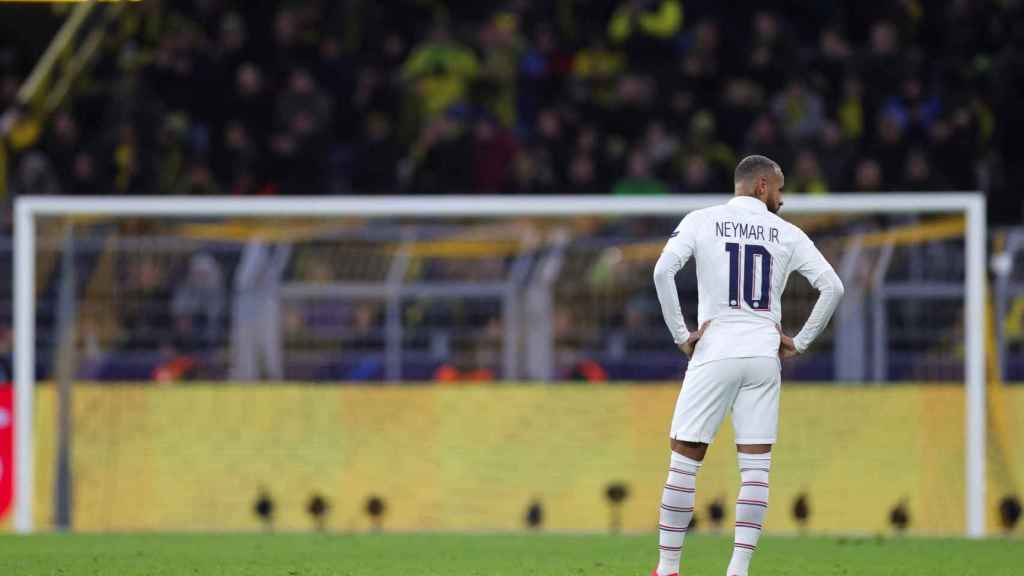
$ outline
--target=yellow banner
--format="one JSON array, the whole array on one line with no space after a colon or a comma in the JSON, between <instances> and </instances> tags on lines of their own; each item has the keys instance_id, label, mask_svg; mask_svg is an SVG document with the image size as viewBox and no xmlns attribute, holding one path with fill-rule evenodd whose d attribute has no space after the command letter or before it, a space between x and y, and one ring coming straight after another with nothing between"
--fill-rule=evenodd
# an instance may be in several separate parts
<instances>
[{"instance_id":1,"label":"yellow banner","mask_svg":"<svg viewBox=\"0 0 1024 576\"><path fill-rule=\"evenodd\" d=\"M341 531L368 530L365 502L373 494L385 500L384 530L515 530L523 528L527 506L536 499L543 504L547 530L606 531L611 517L604 493L609 482L626 482L630 493L621 511L624 530L653 532L668 461L667 429L677 392L677 386L612 386L364 387L211 385L178 387L79 385L74 394L73 513L75 530L161 531L254 530L261 527L252 509L259 490L266 489L276 502L276 529L305 530L313 527L305 507L313 492L325 495L331 505L327 528ZM908 502L913 532L959 534L964 526L963 390L957 387L933 386L862 387L786 386L783 391L780 438L774 454L767 528L775 533L798 530L790 512L797 494L807 493L811 507L809 530L842 533L887 532L889 510L902 499ZM731 511L738 481L730 424L727 420L698 477L698 516L707 521L706 505L720 497ZM44 528L52 517L56 397L51 386L38 390L36 520ZM1003 397L1011 414L1024 414L1024 390L1011 388ZM1017 477L1024 477L1024 442L1010 446ZM1011 416L1008 437L1021 439L1024 425ZM995 528L995 501L1003 495L990 489L989 523Z\"/></svg>"}]
</instances>

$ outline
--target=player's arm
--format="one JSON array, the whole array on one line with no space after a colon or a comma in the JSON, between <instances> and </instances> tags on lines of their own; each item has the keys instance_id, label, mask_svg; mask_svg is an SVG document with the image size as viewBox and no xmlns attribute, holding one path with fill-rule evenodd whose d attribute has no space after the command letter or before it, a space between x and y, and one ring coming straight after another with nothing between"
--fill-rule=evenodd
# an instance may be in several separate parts
<instances>
[{"instance_id":1,"label":"player's arm","mask_svg":"<svg viewBox=\"0 0 1024 576\"><path fill-rule=\"evenodd\" d=\"M803 327L795 337L789 338L783 334L780 349L780 356L788 357L803 353L827 326L844 293L843 283L832 267L808 237L801 232L802 239L798 243L792 259L793 268L807 279L820 292L817 301Z\"/></svg>"},{"instance_id":2,"label":"player's arm","mask_svg":"<svg viewBox=\"0 0 1024 576\"><path fill-rule=\"evenodd\" d=\"M668 241L654 268L654 281L664 320L675 343L685 354L690 355L697 340L700 336L700 332L691 333L686 326L678 296L675 280L675 276L692 256L695 250L696 238L696 215L692 213L684 218Z\"/></svg>"}]
</instances>

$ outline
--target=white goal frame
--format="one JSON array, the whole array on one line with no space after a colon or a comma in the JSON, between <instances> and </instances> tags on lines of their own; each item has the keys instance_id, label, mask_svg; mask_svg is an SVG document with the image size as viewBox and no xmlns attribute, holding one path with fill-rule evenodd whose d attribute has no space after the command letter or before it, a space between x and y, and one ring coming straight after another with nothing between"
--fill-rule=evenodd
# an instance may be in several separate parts
<instances>
[{"instance_id":1,"label":"white goal frame","mask_svg":"<svg viewBox=\"0 0 1024 576\"><path fill-rule=\"evenodd\" d=\"M33 436L36 296L35 227L37 217L88 215L158 217L319 217L323 216L414 217L626 215L656 215L681 214L726 201L729 197L723 194L643 197L583 196L508 197L502 196L385 196L240 198L236 197L64 197L21 196L15 202L14 326L15 330L15 490L14 529L26 534L34 530L34 440ZM965 420L966 536L976 538L986 534L986 450L985 327L986 243L987 231L985 198L980 192L948 193L837 194L829 196L787 195L784 214L817 213L947 213L964 214L966 222L965 327Z\"/></svg>"}]
</instances>

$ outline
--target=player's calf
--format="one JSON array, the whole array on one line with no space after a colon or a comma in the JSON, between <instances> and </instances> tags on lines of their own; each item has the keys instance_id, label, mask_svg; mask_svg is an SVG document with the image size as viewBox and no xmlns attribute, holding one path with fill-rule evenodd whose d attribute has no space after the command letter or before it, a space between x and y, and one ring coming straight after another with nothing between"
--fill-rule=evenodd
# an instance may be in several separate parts
<instances>
[{"instance_id":1,"label":"player's calf","mask_svg":"<svg viewBox=\"0 0 1024 576\"><path fill-rule=\"evenodd\" d=\"M678 573L683 544L694 510L696 475L702 463L673 451L671 457L669 471L663 494L659 517L659 562L654 576L666 576Z\"/></svg>"},{"instance_id":2,"label":"player's calf","mask_svg":"<svg viewBox=\"0 0 1024 576\"><path fill-rule=\"evenodd\" d=\"M759 454L738 454L738 462L742 481L736 504L736 512L735 535L733 555L727 570L727 576L747 576L750 562L761 533L768 505L769 485L769 475L771 463L771 452Z\"/></svg>"}]
</instances>

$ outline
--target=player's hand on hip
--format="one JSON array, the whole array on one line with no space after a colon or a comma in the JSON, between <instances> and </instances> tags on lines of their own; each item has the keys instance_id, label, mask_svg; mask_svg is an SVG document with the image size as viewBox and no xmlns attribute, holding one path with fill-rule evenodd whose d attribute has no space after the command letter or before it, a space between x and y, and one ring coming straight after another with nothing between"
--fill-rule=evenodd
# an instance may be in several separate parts
<instances>
[{"instance_id":1,"label":"player's hand on hip","mask_svg":"<svg viewBox=\"0 0 1024 576\"><path fill-rule=\"evenodd\" d=\"M711 320L708 320L700 327L698 331L690 333L689 338L684 342L677 344L679 348L688 358L691 357L695 349L697 343L703 335Z\"/></svg>"},{"instance_id":2,"label":"player's hand on hip","mask_svg":"<svg viewBox=\"0 0 1024 576\"><path fill-rule=\"evenodd\" d=\"M783 333L781 327L777 326L780 336L779 356L781 360L791 358L800 354L796 347L793 339Z\"/></svg>"}]
</instances>

